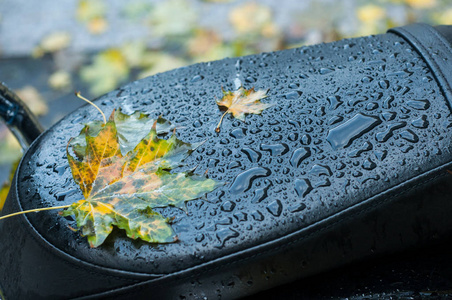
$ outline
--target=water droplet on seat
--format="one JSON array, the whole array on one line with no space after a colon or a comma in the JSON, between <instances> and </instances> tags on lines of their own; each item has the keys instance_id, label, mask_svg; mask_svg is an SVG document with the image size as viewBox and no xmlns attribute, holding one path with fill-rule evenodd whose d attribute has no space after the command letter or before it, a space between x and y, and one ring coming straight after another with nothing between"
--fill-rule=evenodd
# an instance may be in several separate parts
<instances>
[{"instance_id":1,"label":"water droplet on seat","mask_svg":"<svg viewBox=\"0 0 452 300\"><path fill-rule=\"evenodd\" d=\"M402 132L401 132L400 136L404 139L410 142L415 143L419 141L419 139L417 135L412 131L409 129Z\"/></svg>"},{"instance_id":2,"label":"water droplet on seat","mask_svg":"<svg viewBox=\"0 0 452 300\"><path fill-rule=\"evenodd\" d=\"M420 118L416 119L411 122L412 126L418 128L423 129L427 128L429 123L426 115L422 115Z\"/></svg>"},{"instance_id":3,"label":"water droplet on seat","mask_svg":"<svg viewBox=\"0 0 452 300\"><path fill-rule=\"evenodd\" d=\"M235 137L233 138L239 139L244 138L246 135L246 130L242 128L237 128L235 129L230 132L230 136Z\"/></svg>"},{"instance_id":4,"label":"water droplet on seat","mask_svg":"<svg viewBox=\"0 0 452 300\"><path fill-rule=\"evenodd\" d=\"M311 151L309 147L302 147L304 148L299 148L294 151L290 159L290 164L294 167L298 167L301 163L301 162L307 158L311 155Z\"/></svg>"},{"instance_id":5,"label":"water droplet on seat","mask_svg":"<svg viewBox=\"0 0 452 300\"><path fill-rule=\"evenodd\" d=\"M282 209L282 204L280 200L276 200L272 202L267 206L267 210L274 216L277 217L281 215Z\"/></svg>"},{"instance_id":6,"label":"water droplet on seat","mask_svg":"<svg viewBox=\"0 0 452 300\"><path fill-rule=\"evenodd\" d=\"M367 170L371 170L375 168L377 166L372 160L368 158L368 159L364 161L363 166L362 164L363 169Z\"/></svg>"},{"instance_id":7,"label":"water droplet on seat","mask_svg":"<svg viewBox=\"0 0 452 300\"><path fill-rule=\"evenodd\" d=\"M350 145L352 141L360 137L364 134L372 129L376 126L381 123L380 119L376 117L357 114L351 119L333 129L328 132L327 139L328 141L334 150L335 150L341 147L346 147Z\"/></svg>"},{"instance_id":8,"label":"water droplet on seat","mask_svg":"<svg viewBox=\"0 0 452 300\"><path fill-rule=\"evenodd\" d=\"M323 175L330 176L333 174L328 166L317 165L317 164L313 166L309 172L309 174L310 174L314 175L319 176Z\"/></svg>"},{"instance_id":9,"label":"water droplet on seat","mask_svg":"<svg viewBox=\"0 0 452 300\"><path fill-rule=\"evenodd\" d=\"M295 187L295 191L298 196L301 197L305 197L312 189L312 187L310 181L307 179L296 179L294 183Z\"/></svg>"},{"instance_id":10,"label":"water droplet on seat","mask_svg":"<svg viewBox=\"0 0 452 300\"><path fill-rule=\"evenodd\" d=\"M269 169L261 167L257 167L250 169L243 172L238 175L237 176L232 184L230 188L230 192L233 194L239 194L244 192L250 189L253 181L258 178L262 177L266 177L270 175L271 173Z\"/></svg>"},{"instance_id":11,"label":"water droplet on seat","mask_svg":"<svg viewBox=\"0 0 452 300\"><path fill-rule=\"evenodd\" d=\"M259 161L262 155L261 153L250 148L243 148L241 151L246 154L249 160L254 163Z\"/></svg>"},{"instance_id":12,"label":"water droplet on seat","mask_svg":"<svg viewBox=\"0 0 452 300\"><path fill-rule=\"evenodd\" d=\"M429 108L430 106L430 102L427 100L411 100L407 102L407 105L414 109L419 110L425 110Z\"/></svg>"},{"instance_id":13,"label":"water droplet on seat","mask_svg":"<svg viewBox=\"0 0 452 300\"><path fill-rule=\"evenodd\" d=\"M268 151L270 151L271 155L274 156L280 156L286 154L289 150L288 146L286 144L282 143L280 144L275 144L271 145L267 144L262 144L261 146L261 150Z\"/></svg>"},{"instance_id":14,"label":"water droplet on seat","mask_svg":"<svg viewBox=\"0 0 452 300\"><path fill-rule=\"evenodd\" d=\"M406 126L406 122L399 122L395 123L388 125L386 130L382 132L378 132L375 137L378 142L386 142L393 134L395 130L400 129Z\"/></svg>"}]
</instances>

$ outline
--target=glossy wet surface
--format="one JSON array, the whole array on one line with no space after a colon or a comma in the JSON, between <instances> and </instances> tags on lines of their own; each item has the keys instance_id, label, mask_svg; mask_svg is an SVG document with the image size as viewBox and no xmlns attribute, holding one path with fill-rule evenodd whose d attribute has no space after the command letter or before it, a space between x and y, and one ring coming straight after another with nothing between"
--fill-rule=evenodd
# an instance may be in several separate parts
<instances>
[{"instance_id":1,"label":"glossy wet surface","mask_svg":"<svg viewBox=\"0 0 452 300\"><path fill-rule=\"evenodd\" d=\"M58 248L78 258L104 266L152 274L168 273L205 262L285 235L305 227L423 172L423 167L428 163L430 168L450 160L450 112L428 68L409 46L393 35L373 39L347 40L330 44L327 49L317 46L203 64L166 73L130 84L105 96L97 102L108 115L116 107L121 107L127 112L142 110L154 116L162 115L178 126L179 139L189 142L207 141L187 159L186 170L198 166L197 173L208 171L209 177L226 182L225 186L207 195L207 199L188 202L188 215L174 208L161 209L162 215L175 217L174 229L179 235L179 243L164 245L151 245L127 239L119 230L101 249L89 249L86 240L68 229L68 225L74 227L74 221L61 218L55 211L27 217L42 235ZM92 107L85 107L51 129L32 149L29 165L24 165L20 172L21 198L24 209L45 206L69 204L81 198L81 193L73 181L65 157L65 147L69 138L78 134L83 122L100 118ZM236 88L237 77L245 88L270 89L264 102L276 104L261 114L248 116L245 123L226 116L219 134L214 131L221 114L215 103L215 97L221 97L221 86L230 91Z\"/></svg>"}]
</instances>

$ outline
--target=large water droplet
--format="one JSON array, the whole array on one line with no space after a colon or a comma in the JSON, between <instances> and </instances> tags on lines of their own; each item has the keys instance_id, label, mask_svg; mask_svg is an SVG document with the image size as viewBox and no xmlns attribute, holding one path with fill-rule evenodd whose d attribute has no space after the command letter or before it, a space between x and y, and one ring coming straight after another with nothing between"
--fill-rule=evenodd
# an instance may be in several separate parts
<instances>
[{"instance_id":1,"label":"large water droplet","mask_svg":"<svg viewBox=\"0 0 452 300\"><path fill-rule=\"evenodd\" d=\"M343 119L343 117L339 116L334 116L330 118L327 122L328 125L333 125L337 123L342 121Z\"/></svg>"},{"instance_id":2,"label":"large water droplet","mask_svg":"<svg viewBox=\"0 0 452 300\"><path fill-rule=\"evenodd\" d=\"M411 100L407 102L408 103L406 104L412 108L419 110L425 110L429 108L430 106L430 102L427 100Z\"/></svg>"},{"instance_id":3,"label":"large water droplet","mask_svg":"<svg viewBox=\"0 0 452 300\"><path fill-rule=\"evenodd\" d=\"M376 135L376 140L379 142L385 142L392 136L394 131L403 127L406 126L406 122L399 122L392 124L388 125L386 130L382 132L378 132Z\"/></svg>"},{"instance_id":4,"label":"large water droplet","mask_svg":"<svg viewBox=\"0 0 452 300\"><path fill-rule=\"evenodd\" d=\"M412 126L423 129L428 127L429 121L428 123L427 117L428 116L424 115L419 118L412 121Z\"/></svg>"},{"instance_id":5,"label":"large water droplet","mask_svg":"<svg viewBox=\"0 0 452 300\"><path fill-rule=\"evenodd\" d=\"M275 144L271 145L267 144L262 144L261 146L261 150L268 151L270 151L271 155L274 156L278 156L283 155L289 151L289 149L287 145L283 143L281 144Z\"/></svg>"},{"instance_id":6,"label":"large water droplet","mask_svg":"<svg viewBox=\"0 0 452 300\"><path fill-rule=\"evenodd\" d=\"M381 118L385 121L389 121L393 120L396 116L396 113L394 112L388 111L381 113Z\"/></svg>"},{"instance_id":7,"label":"large water droplet","mask_svg":"<svg viewBox=\"0 0 452 300\"><path fill-rule=\"evenodd\" d=\"M321 75L325 75L334 71L334 69L328 68L320 68L319 72Z\"/></svg>"},{"instance_id":8,"label":"large water droplet","mask_svg":"<svg viewBox=\"0 0 452 300\"><path fill-rule=\"evenodd\" d=\"M243 148L241 151L246 154L249 160L254 163L259 161L262 155L261 153L250 148Z\"/></svg>"},{"instance_id":9,"label":"large water droplet","mask_svg":"<svg viewBox=\"0 0 452 300\"><path fill-rule=\"evenodd\" d=\"M309 170L309 174L310 174L314 175L319 176L323 175L330 176L333 174L328 166L317 165L317 164L313 166L312 167L310 171Z\"/></svg>"},{"instance_id":10,"label":"large water droplet","mask_svg":"<svg viewBox=\"0 0 452 300\"><path fill-rule=\"evenodd\" d=\"M384 101L382 106L384 109L388 109L391 108L392 104L392 103L394 100L394 96L388 96Z\"/></svg>"},{"instance_id":11,"label":"large water droplet","mask_svg":"<svg viewBox=\"0 0 452 300\"><path fill-rule=\"evenodd\" d=\"M327 99L330 105L329 108L330 110L334 110L338 108L343 102L341 101L339 96L329 96L331 97L327 97Z\"/></svg>"},{"instance_id":12,"label":"large water droplet","mask_svg":"<svg viewBox=\"0 0 452 300\"><path fill-rule=\"evenodd\" d=\"M295 187L295 191L298 196L301 197L305 197L312 189L312 187L310 181L307 179L296 179L294 183Z\"/></svg>"},{"instance_id":13,"label":"large water droplet","mask_svg":"<svg viewBox=\"0 0 452 300\"><path fill-rule=\"evenodd\" d=\"M301 204L296 204L292 206L289 207L289 211L293 213L303 211L305 208L306 210L306 205L303 203L299 203Z\"/></svg>"},{"instance_id":14,"label":"large water droplet","mask_svg":"<svg viewBox=\"0 0 452 300\"><path fill-rule=\"evenodd\" d=\"M412 131L408 129L404 131L400 134L402 138L410 142L415 143L419 141L419 139L417 135Z\"/></svg>"},{"instance_id":15,"label":"large water droplet","mask_svg":"<svg viewBox=\"0 0 452 300\"><path fill-rule=\"evenodd\" d=\"M376 166L376 164L370 159L368 159L364 161L363 166L362 164L363 169L367 170L371 170L375 168Z\"/></svg>"},{"instance_id":16,"label":"large water droplet","mask_svg":"<svg viewBox=\"0 0 452 300\"><path fill-rule=\"evenodd\" d=\"M260 221L264 220L264 216L262 214L259 210L255 210L257 211L253 211L251 214L251 216L252 216L254 220L259 221Z\"/></svg>"},{"instance_id":17,"label":"large water droplet","mask_svg":"<svg viewBox=\"0 0 452 300\"><path fill-rule=\"evenodd\" d=\"M325 179L322 179L318 181L313 184L315 188L324 187L330 186L331 184L330 180L327 178L323 178Z\"/></svg>"},{"instance_id":18,"label":"large water droplet","mask_svg":"<svg viewBox=\"0 0 452 300\"><path fill-rule=\"evenodd\" d=\"M254 195L252 200L250 201L253 203L258 203L262 201L268 196L267 193L268 187L265 188L257 189L254 191Z\"/></svg>"},{"instance_id":19,"label":"large water droplet","mask_svg":"<svg viewBox=\"0 0 452 300\"><path fill-rule=\"evenodd\" d=\"M311 151L309 147L304 147L302 148L296 149L293 153L290 159L290 164L294 167L298 167L301 163L301 162L307 158L311 155Z\"/></svg>"},{"instance_id":20,"label":"large water droplet","mask_svg":"<svg viewBox=\"0 0 452 300\"><path fill-rule=\"evenodd\" d=\"M228 165L227 169L228 167L228 169L232 169L240 167L241 165L240 161L231 161Z\"/></svg>"},{"instance_id":21,"label":"large water droplet","mask_svg":"<svg viewBox=\"0 0 452 300\"><path fill-rule=\"evenodd\" d=\"M282 209L282 204L280 200L276 200L272 202L267 206L267 210L274 216L277 217L281 215Z\"/></svg>"},{"instance_id":22,"label":"large water droplet","mask_svg":"<svg viewBox=\"0 0 452 300\"><path fill-rule=\"evenodd\" d=\"M239 139L244 138L246 135L246 130L242 128L237 128L235 129L230 132L230 136L235 137L233 138Z\"/></svg>"},{"instance_id":23,"label":"large water droplet","mask_svg":"<svg viewBox=\"0 0 452 300\"><path fill-rule=\"evenodd\" d=\"M346 147L350 145L352 141L358 138L382 122L380 119L376 117L357 114L351 119L333 129L329 131L327 138L328 141L332 147L335 150L341 147Z\"/></svg>"},{"instance_id":24,"label":"large water droplet","mask_svg":"<svg viewBox=\"0 0 452 300\"><path fill-rule=\"evenodd\" d=\"M230 192L233 194L239 194L244 192L251 188L252 183L256 178L269 176L271 173L269 169L261 167L256 167L251 169L250 169L239 174L235 179L233 183L230 188Z\"/></svg>"},{"instance_id":25,"label":"large water droplet","mask_svg":"<svg viewBox=\"0 0 452 300\"><path fill-rule=\"evenodd\" d=\"M386 151L388 150L381 150L383 151L377 150L373 152L375 153L374 154L377 159L381 161L383 161L386 157L388 152Z\"/></svg>"},{"instance_id":26,"label":"large water droplet","mask_svg":"<svg viewBox=\"0 0 452 300\"><path fill-rule=\"evenodd\" d=\"M234 218L238 219L236 220L240 222L247 221L247 214L243 212L239 212L234 214Z\"/></svg>"},{"instance_id":27,"label":"large water droplet","mask_svg":"<svg viewBox=\"0 0 452 300\"><path fill-rule=\"evenodd\" d=\"M304 145L309 145L311 142L311 138L309 134L304 134L306 135L303 135L301 139L301 143Z\"/></svg>"},{"instance_id":28,"label":"large water droplet","mask_svg":"<svg viewBox=\"0 0 452 300\"><path fill-rule=\"evenodd\" d=\"M286 99L291 100L298 99L302 94L302 92L300 91L292 91L288 93L285 96Z\"/></svg>"},{"instance_id":29,"label":"large water droplet","mask_svg":"<svg viewBox=\"0 0 452 300\"><path fill-rule=\"evenodd\" d=\"M230 228L225 228L227 229L223 229L216 232L216 236L220 243L220 245L217 245L218 248L223 247L225 242L228 240L239 236L239 233L236 231Z\"/></svg>"},{"instance_id":30,"label":"large water droplet","mask_svg":"<svg viewBox=\"0 0 452 300\"><path fill-rule=\"evenodd\" d=\"M369 151L373 149L373 145L369 142L367 141L365 142L364 142L362 146L358 149L356 149L348 153L348 156L353 158L358 157L360 157L363 152Z\"/></svg>"},{"instance_id":31,"label":"large water droplet","mask_svg":"<svg viewBox=\"0 0 452 300\"><path fill-rule=\"evenodd\" d=\"M234 202L230 201L225 201L221 206L221 210L222 210L226 212L230 212L235 208L236 204Z\"/></svg>"}]
</instances>

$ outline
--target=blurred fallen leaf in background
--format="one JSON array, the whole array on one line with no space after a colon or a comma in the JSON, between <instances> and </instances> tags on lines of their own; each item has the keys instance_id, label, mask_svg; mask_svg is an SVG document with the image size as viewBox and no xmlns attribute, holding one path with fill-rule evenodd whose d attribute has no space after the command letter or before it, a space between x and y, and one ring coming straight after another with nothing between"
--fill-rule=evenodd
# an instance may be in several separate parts
<instances>
[{"instance_id":1,"label":"blurred fallen leaf in background","mask_svg":"<svg viewBox=\"0 0 452 300\"><path fill-rule=\"evenodd\" d=\"M136 21L145 17L149 14L151 9L152 9L152 4L146 1L142 0L137 0L135 1L129 1L122 11L122 14L132 21Z\"/></svg>"},{"instance_id":2,"label":"blurred fallen leaf in background","mask_svg":"<svg viewBox=\"0 0 452 300\"><path fill-rule=\"evenodd\" d=\"M272 36L278 33L277 25L272 21L272 13L269 7L259 4L255 2L247 2L249 3L242 4L236 7L231 11L229 15L229 19L235 30L240 34L259 34L263 36L268 37Z\"/></svg>"},{"instance_id":3,"label":"blurred fallen leaf in background","mask_svg":"<svg viewBox=\"0 0 452 300\"><path fill-rule=\"evenodd\" d=\"M50 34L44 37L41 41L39 45L34 49L33 54L34 57L40 57L46 53L50 53L58 51L68 47L71 42L71 35L67 32L62 31L58 31Z\"/></svg>"},{"instance_id":4,"label":"blurred fallen leaf in background","mask_svg":"<svg viewBox=\"0 0 452 300\"><path fill-rule=\"evenodd\" d=\"M46 103L41 95L37 89L32 86L28 85L20 89L18 89L14 91L25 103L29 108L35 115L40 116L47 114L48 110L48 107Z\"/></svg>"},{"instance_id":5,"label":"blurred fallen leaf in background","mask_svg":"<svg viewBox=\"0 0 452 300\"><path fill-rule=\"evenodd\" d=\"M59 70L50 75L49 80L48 78L48 83L51 88L55 90L67 90L71 88L71 76L69 72L61 70Z\"/></svg>"},{"instance_id":6,"label":"blurred fallen leaf in background","mask_svg":"<svg viewBox=\"0 0 452 300\"><path fill-rule=\"evenodd\" d=\"M433 17L437 22L439 24L451 24L452 22L452 7L444 11L439 12L434 14Z\"/></svg>"},{"instance_id":7,"label":"blurred fallen leaf in background","mask_svg":"<svg viewBox=\"0 0 452 300\"><path fill-rule=\"evenodd\" d=\"M130 70L125 57L119 49L113 48L101 52L94 56L92 64L82 67L80 71L80 75L82 80L89 84L91 93L96 96L98 96L111 90L117 87L119 83L124 81L128 78Z\"/></svg>"},{"instance_id":8,"label":"blurred fallen leaf in background","mask_svg":"<svg viewBox=\"0 0 452 300\"><path fill-rule=\"evenodd\" d=\"M436 4L436 0L405 0L405 4L406 3L412 7L418 9L425 9L434 7L437 3ZM452 20L449 20L449 24L450 22Z\"/></svg>"},{"instance_id":9,"label":"blurred fallen leaf in background","mask_svg":"<svg viewBox=\"0 0 452 300\"><path fill-rule=\"evenodd\" d=\"M15 172L20 161L20 157L16 158L12 164L9 175L8 180L3 183L0 188L0 212L1 212L5 203L11 184L12 183Z\"/></svg>"},{"instance_id":10,"label":"blurred fallen leaf in background","mask_svg":"<svg viewBox=\"0 0 452 300\"><path fill-rule=\"evenodd\" d=\"M149 55L146 64L149 66L137 75L138 78L142 78L177 68L188 65L188 62L182 58L168 54L164 52L158 52L156 51Z\"/></svg>"},{"instance_id":11,"label":"blurred fallen leaf in background","mask_svg":"<svg viewBox=\"0 0 452 300\"><path fill-rule=\"evenodd\" d=\"M382 7L376 5L370 4L358 8L357 11L357 16L360 21L364 23L374 23L380 20L384 17L385 17L386 12L385 11Z\"/></svg>"},{"instance_id":12,"label":"blurred fallen leaf in background","mask_svg":"<svg viewBox=\"0 0 452 300\"><path fill-rule=\"evenodd\" d=\"M92 34L100 34L106 31L108 24L105 18L106 12L106 6L103 0L80 0L78 3L76 13L77 20L84 24L88 30Z\"/></svg>"},{"instance_id":13,"label":"blurred fallen leaf in background","mask_svg":"<svg viewBox=\"0 0 452 300\"><path fill-rule=\"evenodd\" d=\"M190 33L190 32L195 26L197 19L197 14L190 3L185 0L168 0L160 3L153 8L150 13L149 20L153 34L157 36L163 37L182 36Z\"/></svg>"},{"instance_id":14,"label":"blurred fallen leaf in background","mask_svg":"<svg viewBox=\"0 0 452 300\"><path fill-rule=\"evenodd\" d=\"M14 136L4 124L0 124L0 165L5 164L9 164L10 166L9 170L10 174L8 180L1 185L0 192L0 212L2 208L7 195L8 194L10 185L15 171L22 155L22 150L17 140ZM14 91L30 109L35 115L40 116L44 115L48 113L48 106L37 89L32 86L26 86L22 88Z\"/></svg>"}]
</instances>

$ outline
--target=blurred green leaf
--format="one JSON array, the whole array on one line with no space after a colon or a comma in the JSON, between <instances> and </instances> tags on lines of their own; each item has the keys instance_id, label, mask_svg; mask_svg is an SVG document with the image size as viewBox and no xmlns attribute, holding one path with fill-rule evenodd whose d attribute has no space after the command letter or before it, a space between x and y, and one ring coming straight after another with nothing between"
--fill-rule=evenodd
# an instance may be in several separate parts
<instances>
[{"instance_id":1,"label":"blurred green leaf","mask_svg":"<svg viewBox=\"0 0 452 300\"><path fill-rule=\"evenodd\" d=\"M98 96L111 90L117 87L120 83L128 78L130 70L125 57L119 49L114 48L103 51L95 56L92 64L81 68L80 73L82 80L89 84L91 93L95 96Z\"/></svg>"},{"instance_id":2,"label":"blurred green leaf","mask_svg":"<svg viewBox=\"0 0 452 300\"><path fill-rule=\"evenodd\" d=\"M145 1L131 1L126 4L122 11L123 14L129 19L133 21L136 21L142 18L147 16L150 12L152 8L151 4Z\"/></svg>"},{"instance_id":3,"label":"blurred green leaf","mask_svg":"<svg viewBox=\"0 0 452 300\"><path fill-rule=\"evenodd\" d=\"M171 0L157 3L151 12L149 20L154 35L163 37L180 36L189 34L195 26L197 19L197 13L193 10L193 6L185 0Z\"/></svg>"},{"instance_id":4,"label":"blurred green leaf","mask_svg":"<svg viewBox=\"0 0 452 300\"><path fill-rule=\"evenodd\" d=\"M21 157L17 157L14 161L11 166L8 180L4 182L0 188L0 212L1 212L3 208L8 194L13 180L14 175L20 161Z\"/></svg>"}]
</instances>

